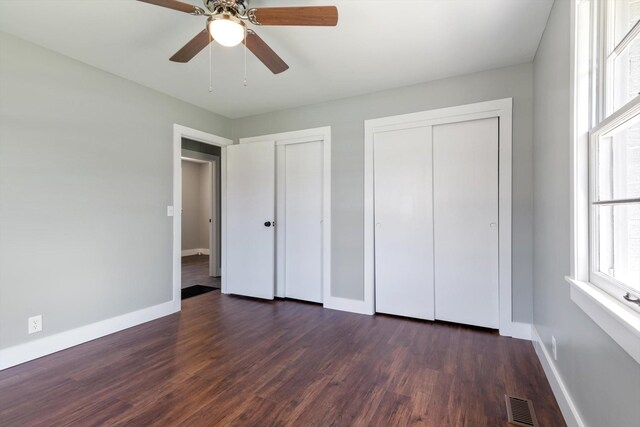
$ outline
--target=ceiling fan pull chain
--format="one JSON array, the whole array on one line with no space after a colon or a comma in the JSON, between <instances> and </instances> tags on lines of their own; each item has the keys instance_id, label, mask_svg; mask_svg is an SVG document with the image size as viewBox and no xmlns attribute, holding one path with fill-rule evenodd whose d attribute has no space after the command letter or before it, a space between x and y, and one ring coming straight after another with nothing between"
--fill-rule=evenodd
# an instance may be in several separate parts
<instances>
[{"instance_id":1,"label":"ceiling fan pull chain","mask_svg":"<svg viewBox=\"0 0 640 427\"><path fill-rule=\"evenodd\" d=\"M208 47L209 59L209 93L213 92L212 79L212 37L209 33L209 43Z\"/></svg>"},{"instance_id":2,"label":"ceiling fan pull chain","mask_svg":"<svg viewBox=\"0 0 640 427\"><path fill-rule=\"evenodd\" d=\"M244 79L243 83L246 88L247 86L247 37L246 39L247 33L245 29L245 34L244 53Z\"/></svg>"}]
</instances>

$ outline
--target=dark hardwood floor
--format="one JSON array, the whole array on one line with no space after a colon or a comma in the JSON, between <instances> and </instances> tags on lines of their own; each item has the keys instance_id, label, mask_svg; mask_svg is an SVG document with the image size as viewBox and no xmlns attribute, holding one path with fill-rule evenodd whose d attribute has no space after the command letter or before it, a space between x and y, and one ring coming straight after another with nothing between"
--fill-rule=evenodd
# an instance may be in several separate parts
<instances>
[{"instance_id":1,"label":"dark hardwood floor","mask_svg":"<svg viewBox=\"0 0 640 427\"><path fill-rule=\"evenodd\" d=\"M209 276L209 255L194 255L192 256L186 256L181 258L182 266L182 288L198 285L220 288L220 278L217 278Z\"/></svg>"},{"instance_id":2,"label":"dark hardwood floor","mask_svg":"<svg viewBox=\"0 0 640 427\"><path fill-rule=\"evenodd\" d=\"M533 399L540 426L564 426L561 414L530 342L502 337L493 332L443 323L424 322L386 316L367 316L328 310L316 305L290 301L265 302L219 294L218 290L183 301L182 312L0 372L0 426L122 425L197 426L231 425L246 426L288 425L293 426L507 426L503 393Z\"/></svg>"}]
</instances>

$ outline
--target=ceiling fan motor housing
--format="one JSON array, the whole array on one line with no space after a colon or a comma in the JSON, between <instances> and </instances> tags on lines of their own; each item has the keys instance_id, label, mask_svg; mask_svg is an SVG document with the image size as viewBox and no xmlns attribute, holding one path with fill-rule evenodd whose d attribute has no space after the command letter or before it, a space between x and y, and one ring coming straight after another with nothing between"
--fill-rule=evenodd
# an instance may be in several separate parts
<instances>
[{"instance_id":1,"label":"ceiling fan motor housing","mask_svg":"<svg viewBox=\"0 0 640 427\"><path fill-rule=\"evenodd\" d=\"M203 0L204 5L212 14L220 13L224 11L230 12L234 12L243 16L248 7L248 0Z\"/></svg>"}]
</instances>

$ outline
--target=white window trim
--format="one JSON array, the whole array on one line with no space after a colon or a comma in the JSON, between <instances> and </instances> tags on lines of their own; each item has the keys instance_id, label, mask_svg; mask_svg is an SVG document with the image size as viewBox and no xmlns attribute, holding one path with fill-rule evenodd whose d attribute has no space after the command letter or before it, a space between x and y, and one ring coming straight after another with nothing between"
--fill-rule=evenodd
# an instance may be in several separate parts
<instances>
[{"instance_id":1,"label":"white window trim","mask_svg":"<svg viewBox=\"0 0 640 427\"><path fill-rule=\"evenodd\" d=\"M636 362L640 364L640 316L599 288L591 283L579 281L566 276L566 280L570 283L570 294L572 301L576 304L602 329L628 353Z\"/></svg>"},{"instance_id":2,"label":"white window trim","mask_svg":"<svg viewBox=\"0 0 640 427\"><path fill-rule=\"evenodd\" d=\"M585 106L592 105L597 108L602 106L591 102L591 95L602 91L600 80L594 88L588 72L584 72L585 59L583 55L585 51L592 52L593 46L589 40L586 45L578 46L577 33L586 22L580 22L579 8L592 7L589 3L581 0L576 0L572 2L571 21L571 98L570 113L572 118L570 127L571 151L571 195L570 199L571 223L571 275L566 277L570 287L570 297L585 313L635 360L640 364L640 314L625 303L609 294L591 282L590 243L590 224L589 217L591 209L590 200L589 147L591 140L615 128L640 112L640 99L633 100L603 121L589 134L590 123L588 110L585 113ZM590 59L585 62L590 66ZM595 6L590 12L595 12Z\"/></svg>"}]
</instances>

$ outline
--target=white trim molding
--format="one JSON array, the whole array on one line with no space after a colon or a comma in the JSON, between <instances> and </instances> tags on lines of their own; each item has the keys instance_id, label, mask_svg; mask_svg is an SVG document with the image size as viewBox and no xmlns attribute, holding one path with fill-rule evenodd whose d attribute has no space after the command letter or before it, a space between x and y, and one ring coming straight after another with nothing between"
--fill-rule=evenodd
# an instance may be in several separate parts
<instances>
[{"instance_id":1,"label":"white trim molding","mask_svg":"<svg viewBox=\"0 0 640 427\"><path fill-rule=\"evenodd\" d=\"M583 427L585 426L568 390L564 382L557 369L553 360L534 325L532 328L532 339L535 351L540 361L545 373L562 413L566 423L570 427Z\"/></svg>"},{"instance_id":2,"label":"white trim molding","mask_svg":"<svg viewBox=\"0 0 640 427\"><path fill-rule=\"evenodd\" d=\"M4 369L48 355L114 333L172 314L178 311L172 300L164 303L111 318L80 327L0 350L0 370Z\"/></svg>"},{"instance_id":3,"label":"white trim molding","mask_svg":"<svg viewBox=\"0 0 640 427\"><path fill-rule=\"evenodd\" d=\"M516 322L512 322L511 327L511 331L509 335L513 338L521 339L531 341L532 339L532 326L530 323Z\"/></svg>"},{"instance_id":4,"label":"white trim molding","mask_svg":"<svg viewBox=\"0 0 640 427\"><path fill-rule=\"evenodd\" d=\"M579 281L566 277L571 286L570 291L571 300L581 308L586 314L636 361L640 365L640 318L638 314L593 284Z\"/></svg>"},{"instance_id":5,"label":"white trim molding","mask_svg":"<svg viewBox=\"0 0 640 427\"><path fill-rule=\"evenodd\" d=\"M331 126L321 127L252 137L240 138L238 143L242 144L266 141L273 141L276 147L281 146L300 143L322 141L323 151L322 155L323 159L323 176L322 186L323 190L322 201L322 286L323 304L325 308L335 308L332 306L335 298L331 296L331 169ZM284 292L276 287L274 290L274 294L279 297L284 297Z\"/></svg>"},{"instance_id":6,"label":"white trim molding","mask_svg":"<svg viewBox=\"0 0 640 427\"><path fill-rule=\"evenodd\" d=\"M226 152L225 147L234 144L232 140L180 125L174 123L173 132L173 209L174 213L173 220L173 301L178 312L181 307L181 264L182 250L181 246L182 224L182 137L211 145L219 146L221 150L221 235L221 287L225 290L224 268L226 260L226 217L225 213L226 197Z\"/></svg>"},{"instance_id":7,"label":"white trim molding","mask_svg":"<svg viewBox=\"0 0 640 427\"><path fill-rule=\"evenodd\" d=\"M371 315L370 309L366 302L361 300L357 300L333 296L330 294L330 290L328 290L324 299L323 304L324 308L341 311L343 311L360 314Z\"/></svg>"},{"instance_id":8,"label":"white trim molding","mask_svg":"<svg viewBox=\"0 0 640 427\"><path fill-rule=\"evenodd\" d=\"M364 304L366 313L371 314L375 313L374 244L374 173L373 169L374 149L373 141L375 132L392 130L401 128L430 126L496 117L499 119L499 294L499 330L501 335L528 338L528 326L521 326L512 320L512 281L511 277L512 267L512 141L512 98L496 100L370 120L365 120L364 163L364 199L365 203L364 222Z\"/></svg>"},{"instance_id":9,"label":"white trim molding","mask_svg":"<svg viewBox=\"0 0 640 427\"><path fill-rule=\"evenodd\" d=\"M330 125L325 127L313 128L279 133L252 137L247 137L238 139L240 144L259 142L268 140L275 141L275 145L284 145L308 142L323 141L330 141L331 137L331 129Z\"/></svg>"},{"instance_id":10,"label":"white trim molding","mask_svg":"<svg viewBox=\"0 0 640 427\"><path fill-rule=\"evenodd\" d=\"M204 255L209 255L211 250L203 248L198 248L196 249L190 249L182 250L181 253L181 257L190 256L201 254Z\"/></svg>"}]
</instances>

